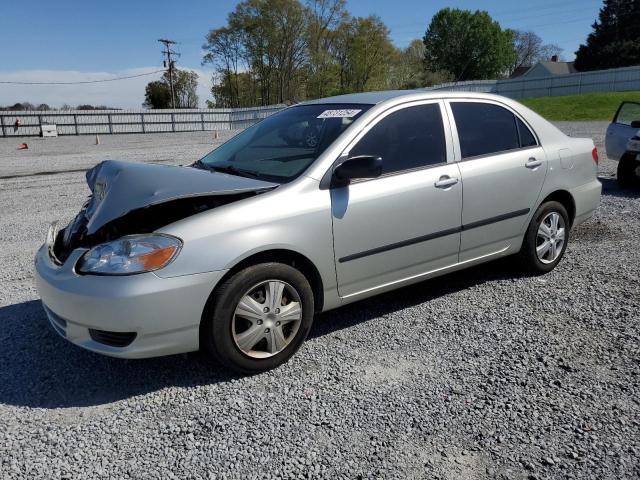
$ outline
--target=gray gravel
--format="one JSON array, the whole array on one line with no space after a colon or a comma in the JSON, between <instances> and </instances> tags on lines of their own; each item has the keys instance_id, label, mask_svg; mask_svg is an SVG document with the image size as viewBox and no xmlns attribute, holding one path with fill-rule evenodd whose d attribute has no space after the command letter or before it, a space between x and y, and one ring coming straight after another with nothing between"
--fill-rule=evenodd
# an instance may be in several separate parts
<instances>
[{"instance_id":1,"label":"gray gravel","mask_svg":"<svg viewBox=\"0 0 640 480\"><path fill-rule=\"evenodd\" d=\"M105 159L120 159L125 158L129 161L142 161L152 163L178 164L191 163L200 158L214 147L238 131L218 131L214 136L214 132L193 132L174 134L158 134L100 135L98 145L94 135L68 136L53 138L26 137L22 138L0 138L0 179L16 176L21 176L55 172L74 172L87 169ZM29 146L28 150L17 150L18 146L24 142Z\"/></svg>"},{"instance_id":2,"label":"gray gravel","mask_svg":"<svg viewBox=\"0 0 640 480\"><path fill-rule=\"evenodd\" d=\"M640 478L639 338L640 192L621 192L614 182L615 163L603 158L600 172L605 191L596 217L573 232L565 259L551 274L534 278L524 277L506 260L433 280L319 316L308 340L291 362L272 372L248 378L233 377L197 354L136 361L110 359L86 352L61 340L46 323L33 285L32 258L50 220L71 218L87 193L80 171L0 180L0 478L389 478L462 479ZM84 168L105 157L176 163L192 162L212 144L210 134L101 137L102 146L83 145L90 137L37 141L29 152L15 152L16 139L0 141L0 175ZM573 123L560 126L569 133L602 140L605 123Z\"/></svg>"}]
</instances>

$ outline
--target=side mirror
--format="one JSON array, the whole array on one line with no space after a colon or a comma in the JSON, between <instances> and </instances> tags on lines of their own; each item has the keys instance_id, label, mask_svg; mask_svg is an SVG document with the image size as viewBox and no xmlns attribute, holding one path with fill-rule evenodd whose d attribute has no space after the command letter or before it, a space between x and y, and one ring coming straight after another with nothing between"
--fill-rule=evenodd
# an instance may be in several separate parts
<instances>
[{"instance_id":1,"label":"side mirror","mask_svg":"<svg viewBox=\"0 0 640 480\"><path fill-rule=\"evenodd\" d=\"M334 168L333 176L337 185L345 185L349 184L350 180L354 179L377 178L382 174L382 157L371 155L361 155L348 158Z\"/></svg>"},{"instance_id":2,"label":"side mirror","mask_svg":"<svg viewBox=\"0 0 640 480\"><path fill-rule=\"evenodd\" d=\"M632 121L630 125L632 129L633 128L637 128L640 129L640 120L635 120L637 121Z\"/></svg>"}]
</instances>

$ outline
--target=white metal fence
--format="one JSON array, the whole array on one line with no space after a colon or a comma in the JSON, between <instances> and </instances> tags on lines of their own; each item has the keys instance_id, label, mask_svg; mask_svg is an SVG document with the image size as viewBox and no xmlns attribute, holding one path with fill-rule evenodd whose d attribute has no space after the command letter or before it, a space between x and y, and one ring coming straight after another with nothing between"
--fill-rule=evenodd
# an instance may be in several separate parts
<instances>
[{"instance_id":1,"label":"white metal fence","mask_svg":"<svg viewBox=\"0 0 640 480\"><path fill-rule=\"evenodd\" d=\"M40 136L40 125L56 124L58 135L146 133L201 131L243 129L282 109L283 104L265 107L226 109L173 109L151 110L80 110L58 111L0 111L0 133L1 137L18 136Z\"/></svg>"},{"instance_id":2,"label":"white metal fence","mask_svg":"<svg viewBox=\"0 0 640 480\"><path fill-rule=\"evenodd\" d=\"M0 133L2 137L40 135L40 125L55 124L60 135L181 132L240 129L245 128L273 113L282 109L283 104L263 107L227 109L112 110L30 111L0 111ZM485 80L449 83L430 87L429 90L467 91L493 93L513 98L569 95L593 92L640 90L640 66L579 73L542 78L503 80Z\"/></svg>"},{"instance_id":3,"label":"white metal fence","mask_svg":"<svg viewBox=\"0 0 640 480\"><path fill-rule=\"evenodd\" d=\"M578 73L541 78L519 78L511 80L484 80L448 83L430 87L431 90L467 91L493 93L512 98L520 98L550 96L558 96L597 92L622 91L640 90L640 66Z\"/></svg>"}]
</instances>

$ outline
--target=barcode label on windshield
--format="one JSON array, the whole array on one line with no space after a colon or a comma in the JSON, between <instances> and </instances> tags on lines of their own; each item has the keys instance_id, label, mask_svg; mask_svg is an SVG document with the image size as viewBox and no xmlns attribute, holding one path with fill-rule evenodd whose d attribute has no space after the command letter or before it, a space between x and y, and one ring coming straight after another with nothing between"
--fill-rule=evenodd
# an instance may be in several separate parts
<instances>
[{"instance_id":1,"label":"barcode label on windshield","mask_svg":"<svg viewBox=\"0 0 640 480\"><path fill-rule=\"evenodd\" d=\"M350 118L356 115L361 112L361 109L340 109L336 110L326 110L320 114L317 118Z\"/></svg>"}]
</instances>

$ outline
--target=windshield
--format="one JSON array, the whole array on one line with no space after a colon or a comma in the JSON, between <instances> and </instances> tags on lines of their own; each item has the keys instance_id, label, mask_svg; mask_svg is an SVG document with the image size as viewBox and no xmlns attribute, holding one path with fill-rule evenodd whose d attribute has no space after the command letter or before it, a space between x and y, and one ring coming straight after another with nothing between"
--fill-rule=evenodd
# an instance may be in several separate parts
<instances>
[{"instance_id":1,"label":"windshield","mask_svg":"<svg viewBox=\"0 0 640 480\"><path fill-rule=\"evenodd\" d=\"M297 177L312 164L329 145L372 105L361 104L316 104L291 107L270 116L240 133L199 160L194 166L237 175L257 178L282 183L290 181Z\"/></svg>"}]
</instances>

